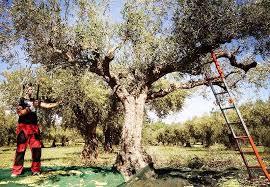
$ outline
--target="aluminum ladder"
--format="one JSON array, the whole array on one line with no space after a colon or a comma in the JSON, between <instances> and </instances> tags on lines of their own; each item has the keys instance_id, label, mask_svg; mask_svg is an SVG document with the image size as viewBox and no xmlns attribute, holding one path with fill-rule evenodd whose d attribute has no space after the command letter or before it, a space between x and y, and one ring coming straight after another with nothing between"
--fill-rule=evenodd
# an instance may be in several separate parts
<instances>
[{"instance_id":1,"label":"aluminum ladder","mask_svg":"<svg viewBox=\"0 0 270 187\"><path fill-rule=\"evenodd\" d=\"M219 75L218 77L212 78L206 73L206 79L215 97L217 105L218 104L226 123L230 130L232 134L236 144L236 146L240 154L247 169L248 174L250 179L254 178L252 174L252 170L261 170L270 183L270 175L266 165L260 155L252 137L251 136L248 129L238 108L227 84L224 75L222 68L220 66L216 56L212 50L211 56ZM230 121L230 120L226 112L231 110L233 110L237 115L237 121ZM257 164L253 165L250 165L246 156L249 154L253 154L256 158ZM213 85L213 81L219 81L222 85L223 91L217 91ZM228 103L230 103L230 106L224 107L222 97L224 98L228 97ZM241 128L243 134L237 135L235 127ZM243 146L246 142L249 145L251 149L247 151Z\"/></svg>"}]
</instances>

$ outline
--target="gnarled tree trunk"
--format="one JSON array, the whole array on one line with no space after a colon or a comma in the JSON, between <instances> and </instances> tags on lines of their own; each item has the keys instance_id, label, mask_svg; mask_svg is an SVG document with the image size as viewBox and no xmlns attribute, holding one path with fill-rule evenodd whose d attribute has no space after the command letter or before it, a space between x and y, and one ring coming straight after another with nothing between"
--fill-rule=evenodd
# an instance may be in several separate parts
<instances>
[{"instance_id":1,"label":"gnarled tree trunk","mask_svg":"<svg viewBox=\"0 0 270 187\"><path fill-rule=\"evenodd\" d=\"M144 112L144 108L146 100L147 95L144 93L142 93L137 96L129 95L124 98L123 102L125 111L124 116L124 123L121 138L121 151L118 153L115 166L123 175L127 177L136 174L140 170L145 167L152 162L151 158L142 148L141 142L142 138L142 131Z\"/></svg>"},{"instance_id":2,"label":"gnarled tree trunk","mask_svg":"<svg viewBox=\"0 0 270 187\"><path fill-rule=\"evenodd\" d=\"M91 160L91 161L97 158L98 154L98 141L96 135L96 124L90 124L92 125L88 125L87 135L86 133L85 136L85 144L83 150L81 154L84 159L87 160Z\"/></svg>"},{"instance_id":3,"label":"gnarled tree trunk","mask_svg":"<svg viewBox=\"0 0 270 187\"><path fill-rule=\"evenodd\" d=\"M95 117L90 120L88 117L88 111L86 110L90 110L90 104L86 104L84 107L87 109L85 110L78 105L78 104L74 106L74 109L76 117L79 119L77 128L79 129L81 133L84 137L85 144L83 150L81 154L82 158L88 161L91 161L96 159L98 155L98 141L96 135L96 128L98 123L100 119L100 116L98 112L93 116Z\"/></svg>"},{"instance_id":4,"label":"gnarled tree trunk","mask_svg":"<svg viewBox=\"0 0 270 187\"><path fill-rule=\"evenodd\" d=\"M66 142L69 140L65 137L62 137L61 140L61 145L62 147L66 146Z\"/></svg>"},{"instance_id":5,"label":"gnarled tree trunk","mask_svg":"<svg viewBox=\"0 0 270 187\"><path fill-rule=\"evenodd\" d=\"M51 146L52 147L56 147L56 139L54 138L52 143Z\"/></svg>"},{"instance_id":6,"label":"gnarled tree trunk","mask_svg":"<svg viewBox=\"0 0 270 187\"><path fill-rule=\"evenodd\" d=\"M121 117L120 113L122 113L121 109L120 111L121 105L121 101L114 95L112 95L110 110L108 114L108 116L103 127L104 141L104 150L107 152L112 152L113 150L113 144L118 145L120 141L120 138L121 128L119 124L119 121Z\"/></svg>"}]
</instances>

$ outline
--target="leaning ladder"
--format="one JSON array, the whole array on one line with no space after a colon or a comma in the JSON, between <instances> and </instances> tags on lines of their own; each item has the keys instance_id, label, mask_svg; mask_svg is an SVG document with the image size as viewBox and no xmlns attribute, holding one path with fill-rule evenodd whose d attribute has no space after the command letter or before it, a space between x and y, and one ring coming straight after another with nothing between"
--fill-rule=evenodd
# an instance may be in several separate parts
<instances>
[{"instance_id":1,"label":"leaning ladder","mask_svg":"<svg viewBox=\"0 0 270 187\"><path fill-rule=\"evenodd\" d=\"M215 78L210 78L210 76L206 74L206 79L215 97L216 101L216 102L219 106L223 116L224 116L226 123L230 130L232 134L239 152L247 169L248 174L250 179L253 178L252 173L255 169L258 169L262 171L267 179L270 181L270 175L266 166L266 165L263 160L259 154L258 150L249 132L240 112L231 94L225 79L223 71L218 62L215 54L212 50L211 54L213 61L218 72L219 76ZM235 111L237 115L236 115L238 120L236 121L230 121L228 116L225 112L229 110L233 110ZM257 165L249 165L247 157L246 158L247 154L251 154L255 155L257 161ZM213 81L216 80L221 81L222 87L223 87L223 91L219 92L214 88ZM219 97L222 97L223 95L224 99L227 95L228 96L230 105L229 107L224 107L222 103L222 99ZM239 135L236 133L235 129L235 125L238 125L242 130L243 134ZM243 148L245 141L252 149L250 150L244 150L244 146Z\"/></svg>"}]
</instances>

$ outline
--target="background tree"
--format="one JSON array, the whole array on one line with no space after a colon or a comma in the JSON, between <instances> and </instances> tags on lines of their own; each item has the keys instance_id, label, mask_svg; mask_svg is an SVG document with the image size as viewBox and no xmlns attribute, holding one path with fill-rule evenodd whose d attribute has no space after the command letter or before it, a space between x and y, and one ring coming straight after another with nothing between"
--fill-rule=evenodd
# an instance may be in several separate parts
<instances>
[{"instance_id":1,"label":"background tree","mask_svg":"<svg viewBox=\"0 0 270 187\"><path fill-rule=\"evenodd\" d=\"M155 123L147 123L144 125L143 134L142 133L143 139L143 144L146 145L154 145L165 144L165 143L162 132L166 126L166 124L161 122L157 122Z\"/></svg>"},{"instance_id":2,"label":"background tree","mask_svg":"<svg viewBox=\"0 0 270 187\"><path fill-rule=\"evenodd\" d=\"M48 134L46 138L48 140L52 140L52 141L51 147L55 147L57 146L56 142L61 143L61 146L65 146L70 145L76 142L77 140L82 139L77 131L77 129L65 128L58 125L58 126L51 127L47 130L48 132Z\"/></svg>"},{"instance_id":3,"label":"background tree","mask_svg":"<svg viewBox=\"0 0 270 187\"><path fill-rule=\"evenodd\" d=\"M79 130L85 141L85 146L82 152L82 156L86 158L97 158L97 149L98 143L96 137L96 128L98 124L105 120L107 112L106 112L108 105L109 93L104 85L100 84L97 77L92 74L86 73L81 73L80 76L72 75L73 71L69 71L65 70L52 72L46 72L42 67L34 69L21 69L13 71L5 71L3 74L4 79L0 86L3 104L8 110L15 111L15 107L19 99L20 94L22 90L22 79L28 79L23 83L32 82L35 88L34 95L35 98L38 83L40 86L40 91L39 95L41 100L47 102L55 102L61 100L63 100L62 107L48 110L44 109L39 109L38 111L39 125L41 126L42 132L44 138L59 140L63 138L63 143L70 133L67 128L73 129L75 128ZM56 126L56 117L62 117L59 127ZM14 121L13 127L15 128L16 121ZM9 125L5 124L7 129Z\"/></svg>"},{"instance_id":4,"label":"background tree","mask_svg":"<svg viewBox=\"0 0 270 187\"><path fill-rule=\"evenodd\" d=\"M265 101L259 100L255 102L251 102L244 104L240 109L245 112L243 112L243 117L247 125L251 132L251 134L257 143L262 144L266 146L269 146L269 139L267 133L269 133L270 128L269 127L270 122L269 113L270 109L269 104L269 99Z\"/></svg>"},{"instance_id":5,"label":"background tree","mask_svg":"<svg viewBox=\"0 0 270 187\"><path fill-rule=\"evenodd\" d=\"M229 129L225 123L225 121L220 111L217 112L213 112L209 115L207 115L200 117L196 117L182 124L173 125L167 126L164 124L155 132L159 132L157 136L157 141L167 144L177 145L181 140L181 135L184 131L185 138L183 140L187 139L189 141L195 143L202 143L206 148L216 143L222 144L228 148L234 148L235 141L229 131ZM265 101L259 100L253 102L249 102L242 105L240 107L241 112L243 116L245 122L251 134L259 145L261 144L267 147L269 146L269 139L267 133L269 133L269 126L270 122L268 112L269 114L269 99ZM231 113L226 116L233 120L237 119L234 113ZM243 130L235 128L237 135L242 135ZM159 124L152 124L145 127L150 128L149 126L153 126L153 128ZM146 136L146 140L149 142L154 139L149 137L150 141ZM153 135L153 132L149 133Z\"/></svg>"},{"instance_id":6,"label":"background tree","mask_svg":"<svg viewBox=\"0 0 270 187\"><path fill-rule=\"evenodd\" d=\"M85 144L82 153L83 158L92 160L98 156L98 141L97 137L96 132L97 125L102 125L106 119L108 114L107 112L109 109L109 97L110 93L104 84L100 82L99 78L94 75L90 73L82 73L78 75L72 75L73 72L67 71L61 71L55 74L54 80L59 80L52 83L52 95L58 95L58 97L63 98L63 107L59 111L60 115L62 118L63 127L75 128L79 130L80 133L83 137Z\"/></svg>"},{"instance_id":7,"label":"background tree","mask_svg":"<svg viewBox=\"0 0 270 187\"><path fill-rule=\"evenodd\" d=\"M9 146L10 145L16 142L15 126L16 118L15 114L11 112L12 111L6 109L5 107L1 106L0 111L0 131L1 135L0 140L0 146L7 145Z\"/></svg>"},{"instance_id":8,"label":"background tree","mask_svg":"<svg viewBox=\"0 0 270 187\"><path fill-rule=\"evenodd\" d=\"M123 106L121 102L120 102L118 98L113 95L111 95L110 98L110 104L108 113L108 117L105 120L103 125L104 143L104 150L107 152L112 152L113 150L113 144L115 145L119 145L122 128L123 120L123 114L122 116Z\"/></svg>"}]
</instances>

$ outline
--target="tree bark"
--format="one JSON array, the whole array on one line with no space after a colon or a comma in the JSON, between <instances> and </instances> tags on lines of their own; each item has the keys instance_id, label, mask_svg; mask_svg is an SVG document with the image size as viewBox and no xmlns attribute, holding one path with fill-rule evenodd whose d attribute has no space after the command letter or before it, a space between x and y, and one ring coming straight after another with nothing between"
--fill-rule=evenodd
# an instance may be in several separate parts
<instances>
[{"instance_id":1,"label":"tree bark","mask_svg":"<svg viewBox=\"0 0 270 187\"><path fill-rule=\"evenodd\" d=\"M113 150L113 146L112 148L113 141L112 132L113 128L110 126L113 125L112 123L108 122L105 126L103 130L104 136L104 151L107 152L112 152Z\"/></svg>"},{"instance_id":2,"label":"tree bark","mask_svg":"<svg viewBox=\"0 0 270 187\"><path fill-rule=\"evenodd\" d=\"M56 147L56 139L53 139L53 141L51 145L51 147Z\"/></svg>"},{"instance_id":3,"label":"tree bark","mask_svg":"<svg viewBox=\"0 0 270 187\"><path fill-rule=\"evenodd\" d=\"M61 146L64 147L66 145L67 139L66 137L62 137L61 140Z\"/></svg>"},{"instance_id":4,"label":"tree bark","mask_svg":"<svg viewBox=\"0 0 270 187\"><path fill-rule=\"evenodd\" d=\"M41 148L45 148L44 144L41 140Z\"/></svg>"},{"instance_id":5,"label":"tree bark","mask_svg":"<svg viewBox=\"0 0 270 187\"><path fill-rule=\"evenodd\" d=\"M92 124L88 126L88 132L85 136L85 144L83 150L81 154L82 158L86 160L95 160L97 158L98 154L98 141L96 135L96 124Z\"/></svg>"},{"instance_id":6,"label":"tree bark","mask_svg":"<svg viewBox=\"0 0 270 187\"><path fill-rule=\"evenodd\" d=\"M190 142L186 142L185 147L191 147L191 143Z\"/></svg>"},{"instance_id":7,"label":"tree bark","mask_svg":"<svg viewBox=\"0 0 270 187\"><path fill-rule=\"evenodd\" d=\"M82 158L88 161L97 159L98 154L98 141L96 135L96 129L97 125L100 120L100 116L99 112L97 112L94 114L94 118L90 119L88 117L88 112L87 110L83 110L77 103L74 107L75 114L78 120L79 119L81 120L79 121L78 122L77 127L81 133L83 136L84 134L84 139L85 143L81 155ZM90 103L86 103L84 107L87 109L89 109L91 108L91 104Z\"/></svg>"},{"instance_id":8,"label":"tree bark","mask_svg":"<svg viewBox=\"0 0 270 187\"><path fill-rule=\"evenodd\" d=\"M137 96L129 95L123 99L124 109L125 110L124 117L124 123L121 138L121 151L118 153L115 166L124 176L129 177L135 174L143 168L147 166L148 164L152 163L152 159L142 148L141 142L142 138L142 132L144 112L144 108L147 96L147 93L142 93Z\"/></svg>"},{"instance_id":9,"label":"tree bark","mask_svg":"<svg viewBox=\"0 0 270 187\"><path fill-rule=\"evenodd\" d=\"M121 126L120 126L114 122L110 122L112 123L106 123L106 124L103 129L104 137L104 151L107 152L113 152L113 145L119 145L120 143L121 130L122 130Z\"/></svg>"},{"instance_id":10,"label":"tree bark","mask_svg":"<svg viewBox=\"0 0 270 187\"><path fill-rule=\"evenodd\" d=\"M119 117L119 115L121 111L119 110L120 106L119 105L121 101L114 95L113 95L111 99L112 101L109 113L108 112L108 117L103 128L104 140L104 151L107 152L112 152L113 150L113 144L114 144L118 145L120 141L120 135L121 131L118 123Z\"/></svg>"},{"instance_id":11,"label":"tree bark","mask_svg":"<svg viewBox=\"0 0 270 187\"><path fill-rule=\"evenodd\" d=\"M11 141L11 137L8 137L7 144L7 146L10 146Z\"/></svg>"}]
</instances>

